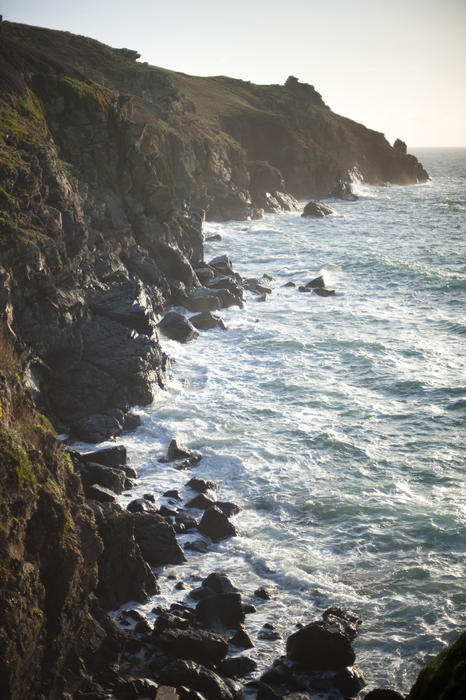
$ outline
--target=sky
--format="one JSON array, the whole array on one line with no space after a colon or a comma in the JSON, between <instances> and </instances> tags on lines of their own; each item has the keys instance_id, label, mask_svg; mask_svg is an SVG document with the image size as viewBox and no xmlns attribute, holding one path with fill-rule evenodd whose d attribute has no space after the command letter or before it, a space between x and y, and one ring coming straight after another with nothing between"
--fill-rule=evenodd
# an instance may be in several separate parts
<instances>
[{"instance_id":1,"label":"sky","mask_svg":"<svg viewBox=\"0 0 466 700\"><path fill-rule=\"evenodd\" d=\"M64 30L94 38L112 46L136 49L148 63L193 75L225 75L262 84L282 84L290 74L314 86L332 110L384 133L390 142L400 137L412 148L427 146L466 146L466 0L281 0L125 0L0 0L0 12L5 20Z\"/></svg>"}]
</instances>

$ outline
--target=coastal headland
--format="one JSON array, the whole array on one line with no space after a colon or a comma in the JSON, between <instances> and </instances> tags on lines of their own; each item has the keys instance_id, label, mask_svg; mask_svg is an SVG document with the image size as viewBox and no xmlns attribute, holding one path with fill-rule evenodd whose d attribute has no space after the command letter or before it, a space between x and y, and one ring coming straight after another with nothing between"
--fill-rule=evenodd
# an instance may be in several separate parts
<instances>
[{"instance_id":1,"label":"coastal headland","mask_svg":"<svg viewBox=\"0 0 466 700\"><path fill-rule=\"evenodd\" d=\"M215 312L229 306L242 306L244 289L267 296L267 279L241 279L226 254L204 261L202 221L259 218L265 212L299 209L298 199L352 198L351 183L356 178L371 184L424 182L429 176L400 139L391 147L383 135L331 112L315 89L290 76L284 85L261 86L224 77L198 78L139 63L137 51L113 48L71 33L3 22L0 46L0 315L2 319L0 373L0 513L0 685L4 698L24 698L238 698L255 667L248 657L227 653L253 645L245 625L248 610L231 580L215 571L192 594L193 606L160 611L154 629L140 618L130 633L117 626L106 613L129 600L143 601L159 591L152 567L183 563L184 555L176 540L177 532L196 531L216 541L236 534L229 519L238 506L218 500L215 485L191 478L194 506L204 514L196 521L179 505L174 492L172 508L156 509L151 493L124 511L116 502L116 495L130 488L137 477L121 447L83 455L64 448L55 432L95 444L138 427L131 406L149 404L165 381L169 360L161 348L160 333L185 343L222 322ZM361 620L351 611L335 608L289 637L285 655L262 677L249 682L250 697L310 697L309 692L335 689L343 697L354 697L364 685L351 645ZM174 442L163 456L189 471L201 457ZM304 285L312 293L331 293L316 279ZM173 304L193 314L189 320L168 310Z\"/></svg>"}]
</instances>

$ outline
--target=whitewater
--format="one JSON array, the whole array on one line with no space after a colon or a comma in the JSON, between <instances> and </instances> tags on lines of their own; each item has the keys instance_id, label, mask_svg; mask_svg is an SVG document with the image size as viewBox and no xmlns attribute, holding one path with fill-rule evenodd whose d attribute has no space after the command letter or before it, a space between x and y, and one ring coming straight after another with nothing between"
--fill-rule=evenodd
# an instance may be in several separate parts
<instances>
[{"instance_id":1,"label":"whitewater","mask_svg":"<svg viewBox=\"0 0 466 700\"><path fill-rule=\"evenodd\" d=\"M179 488L185 501L194 494L183 486L193 475L219 483L218 499L238 503L243 510L233 518L239 536L210 546L207 554L186 551L187 563L181 567L166 567L160 574L162 593L141 607L150 617L153 606L189 601L188 591L213 570L224 570L258 611L246 617L246 628L257 646L248 653L264 668L283 652L286 639L298 622L307 623L319 618L329 605L348 605L364 619L354 647L369 688L380 686L408 692L426 658L454 640L463 627L466 607L465 560L464 418L466 406L465 343L466 258L464 245L466 201L466 150L433 150L416 153L433 178L429 183L412 186L370 187L355 183L357 202L329 201L336 213L323 220L305 219L297 212L265 216L263 220L206 224L205 235L220 234L222 240L205 243L205 260L227 252L241 277L271 276L272 292L263 303L247 291L243 310L234 307L220 312L228 328L201 332L198 341L185 345L162 339L164 349L173 360L167 389L158 391L152 406L135 410L144 420L137 432L120 438L140 476L136 489L120 498L123 504L149 491L160 497L169 488ZM202 462L190 473L159 462L172 438L203 454ZM326 298L299 292L297 287L321 273L336 295ZM264 622L273 623L281 638L272 641L257 639ZM271 600L259 602L253 591L264 585L276 591ZM174 589L177 579L186 582L186 590ZM181 545L194 536L181 535Z\"/></svg>"}]
</instances>

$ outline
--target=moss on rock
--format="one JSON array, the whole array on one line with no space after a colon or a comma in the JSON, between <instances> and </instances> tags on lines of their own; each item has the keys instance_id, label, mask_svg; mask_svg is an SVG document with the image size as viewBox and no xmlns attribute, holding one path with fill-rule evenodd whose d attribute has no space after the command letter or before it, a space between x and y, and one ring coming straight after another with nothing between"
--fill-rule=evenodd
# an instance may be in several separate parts
<instances>
[{"instance_id":1,"label":"moss on rock","mask_svg":"<svg viewBox=\"0 0 466 700\"><path fill-rule=\"evenodd\" d=\"M434 658L429 661L421 671L416 682L408 696L407 700L463 700L466 686L466 630L456 641L442 651Z\"/></svg>"}]
</instances>

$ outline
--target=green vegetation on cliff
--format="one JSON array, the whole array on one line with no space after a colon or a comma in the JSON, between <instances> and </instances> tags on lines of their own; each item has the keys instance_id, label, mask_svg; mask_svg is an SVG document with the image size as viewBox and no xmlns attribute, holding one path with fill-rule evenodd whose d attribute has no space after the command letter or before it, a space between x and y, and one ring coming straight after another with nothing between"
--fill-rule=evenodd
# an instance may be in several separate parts
<instances>
[{"instance_id":1,"label":"green vegetation on cliff","mask_svg":"<svg viewBox=\"0 0 466 700\"><path fill-rule=\"evenodd\" d=\"M466 631L453 643L444 649L434 658L429 661L421 671L418 678L409 695L407 700L463 700L466 686Z\"/></svg>"},{"instance_id":2,"label":"green vegetation on cliff","mask_svg":"<svg viewBox=\"0 0 466 700\"><path fill-rule=\"evenodd\" d=\"M3 697L57 697L55 684L69 652L76 641L89 607L88 597L95 582L95 556L101 551L92 518L85 506L78 477L70 471L69 462L47 419L36 411L24 386L20 361L13 347L13 338L2 322L0 329L0 636L0 686ZM94 560L86 553L82 540L84 536L94 548Z\"/></svg>"}]
</instances>

